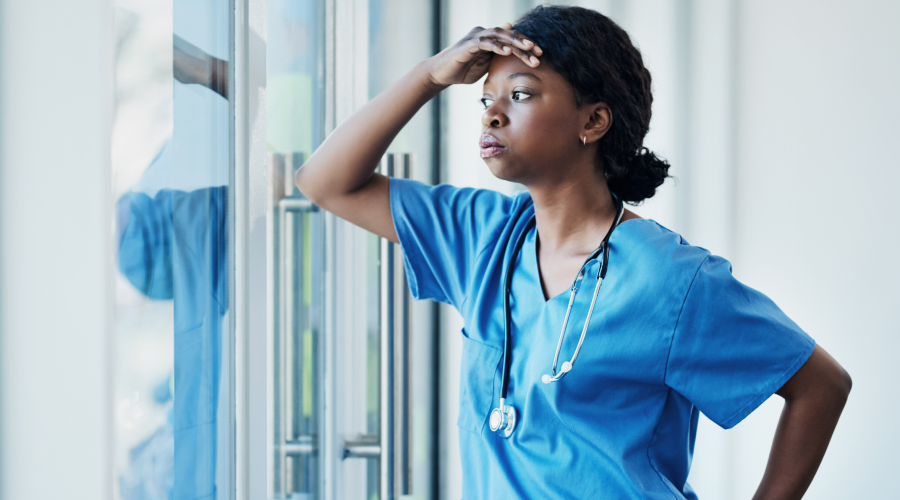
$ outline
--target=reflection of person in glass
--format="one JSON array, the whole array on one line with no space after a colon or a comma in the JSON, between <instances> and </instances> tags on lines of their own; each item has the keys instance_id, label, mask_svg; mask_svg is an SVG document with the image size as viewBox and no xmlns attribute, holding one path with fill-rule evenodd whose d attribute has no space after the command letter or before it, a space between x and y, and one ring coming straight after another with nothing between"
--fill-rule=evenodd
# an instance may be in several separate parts
<instances>
[{"instance_id":1,"label":"reflection of person in glass","mask_svg":"<svg viewBox=\"0 0 900 500\"><path fill-rule=\"evenodd\" d=\"M170 473L168 499L216 499L217 415L221 349L221 323L228 306L228 194L226 185L188 191L161 189L153 196L133 190L122 196L117 204L119 254L118 259L119 270L140 292L153 299L174 299L174 383L172 387L174 403L169 425L174 436L174 467ZM174 77L183 84L199 84L227 99L227 62L208 55L176 36L174 52ZM129 500L157 498L158 488L143 484L152 480L130 470L128 485L121 485L121 496ZM132 451L132 470L140 452L151 453L166 447L147 446L145 442ZM171 146L171 139L163 149ZM158 431L154 436L166 435Z\"/></svg>"}]
</instances>

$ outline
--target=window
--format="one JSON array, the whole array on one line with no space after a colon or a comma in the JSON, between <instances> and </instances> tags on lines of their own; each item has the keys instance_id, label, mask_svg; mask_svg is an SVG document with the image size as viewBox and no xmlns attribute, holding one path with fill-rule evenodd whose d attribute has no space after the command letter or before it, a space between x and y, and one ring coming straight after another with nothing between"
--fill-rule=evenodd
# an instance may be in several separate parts
<instances>
[{"instance_id":1,"label":"window","mask_svg":"<svg viewBox=\"0 0 900 500\"><path fill-rule=\"evenodd\" d=\"M123 500L186 498L231 499L232 487L232 401L233 331L230 307L231 235L231 141L229 89L231 48L230 3L201 0L175 0L171 3L116 0L115 112L112 147L113 175L116 192L115 367L115 496Z\"/></svg>"}]
</instances>

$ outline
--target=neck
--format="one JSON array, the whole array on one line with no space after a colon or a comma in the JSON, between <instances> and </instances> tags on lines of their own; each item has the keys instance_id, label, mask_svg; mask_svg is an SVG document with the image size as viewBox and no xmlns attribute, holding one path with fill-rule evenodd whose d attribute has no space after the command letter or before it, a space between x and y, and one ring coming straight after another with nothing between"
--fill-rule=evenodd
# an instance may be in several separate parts
<instances>
[{"instance_id":1,"label":"neck","mask_svg":"<svg viewBox=\"0 0 900 500\"><path fill-rule=\"evenodd\" d=\"M616 206L604 179L590 171L590 175L577 178L569 178L550 185L528 186L534 204L537 230L542 251L572 255L580 255L592 252L600 243L614 221L616 214Z\"/></svg>"}]
</instances>

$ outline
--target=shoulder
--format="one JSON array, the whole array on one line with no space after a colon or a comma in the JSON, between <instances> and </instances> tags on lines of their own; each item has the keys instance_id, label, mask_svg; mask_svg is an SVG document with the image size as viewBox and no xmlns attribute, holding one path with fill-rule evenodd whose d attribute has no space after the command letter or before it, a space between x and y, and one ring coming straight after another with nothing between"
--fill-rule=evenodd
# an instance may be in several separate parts
<instances>
[{"instance_id":1,"label":"shoulder","mask_svg":"<svg viewBox=\"0 0 900 500\"><path fill-rule=\"evenodd\" d=\"M430 185L414 180L390 178L390 194L392 202L392 209L397 212L409 212L409 215L422 215L429 212L434 212L457 217L471 216L482 222L488 219L496 218L503 219L515 213L525 206L530 206L531 199L527 192L508 195L495 190L469 187L459 187L448 184Z\"/></svg>"},{"instance_id":2,"label":"shoulder","mask_svg":"<svg viewBox=\"0 0 900 500\"><path fill-rule=\"evenodd\" d=\"M639 270L638 274L648 283L664 282L668 285L682 285L675 288L681 288L685 285L689 285L701 267L713 255L703 247L691 245L679 234L663 226L654 220L638 218L622 222L614 232L609 244L611 251L635 268Z\"/></svg>"},{"instance_id":3,"label":"shoulder","mask_svg":"<svg viewBox=\"0 0 900 500\"><path fill-rule=\"evenodd\" d=\"M682 267L686 266L695 269L707 258L712 255L708 250L702 247L692 245L680 234L671 230L651 219L636 218L621 223L613 234L621 237L611 241L612 245L619 243L625 251L639 255L651 264Z\"/></svg>"}]
</instances>

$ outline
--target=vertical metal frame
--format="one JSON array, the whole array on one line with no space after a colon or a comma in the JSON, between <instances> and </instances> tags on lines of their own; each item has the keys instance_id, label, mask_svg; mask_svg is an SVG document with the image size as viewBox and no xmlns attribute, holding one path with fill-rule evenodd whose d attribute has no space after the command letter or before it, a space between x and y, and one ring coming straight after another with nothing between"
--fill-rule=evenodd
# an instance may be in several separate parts
<instances>
[{"instance_id":1,"label":"vertical metal frame","mask_svg":"<svg viewBox=\"0 0 900 500\"><path fill-rule=\"evenodd\" d=\"M440 304L432 301L428 306L430 310L430 346L431 359L429 364L432 370L432 377L428 384L431 394L430 406L433 413L430 426L422 426L432 433L429 444L431 465L429 473L430 487L426 497L438 500L441 492L440 481L442 468L440 438L442 432L440 415L442 411L440 390L443 359L440 340L441 324ZM444 95L440 94L432 100L432 142L430 182L434 185L441 184L446 146L443 139L445 135L443 131L446 123L444 111L445 101ZM433 32L432 52L437 55L447 44L447 26L449 1L444 0L432 0L432 28Z\"/></svg>"},{"instance_id":2,"label":"vertical metal frame","mask_svg":"<svg viewBox=\"0 0 900 500\"><path fill-rule=\"evenodd\" d=\"M321 395L319 408L320 436L319 440L320 454L319 492L322 499L335 498L335 479L338 456L334 452L338 446L335 430L335 371L332 367L335 349L335 314L336 292L334 284L334 267L336 259L335 232L336 218L330 214L323 214L321 223L324 243L322 264L324 279L322 292L324 316L322 320L323 334L318 354L319 358L319 386ZM335 34L336 14L336 0L320 0L324 3L322 24L326 27L322 31L320 46L325 49L320 70L324 84L324 93L325 99L322 116L322 128L325 135L336 127L337 122L335 114L336 92Z\"/></svg>"},{"instance_id":3,"label":"vertical metal frame","mask_svg":"<svg viewBox=\"0 0 900 500\"><path fill-rule=\"evenodd\" d=\"M232 480L227 497L231 500L247 498L246 494L238 495L238 491L247 483L246 478L239 478L237 456L239 447L238 440L246 440L247 431L237 429L237 406L246 396L245 384L238 384L238 357L244 352L238 350L238 318L244 319L246 308L238 315L238 300L236 293L239 274L236 263L238 254L246 255L246 249L236 250L237 233L244 234L245 230L239 228L237 216L237 198L247 198L237 196L238 185L237 178L245 176L237 174L237 159L239 154L243 154L244 145L239 149L237 143L237 129L235 121L236 109L235 105L237 65L235 36L236 12L235 0L229 0L229 36L232 46L228 77L229 127L229 136L232 146L229 150L230 184L228 207L228 219L231 225L228 238L228 268L231 273L228 283L229 310L233 313L229 316L230 324L227 330L230 336L224 341L232 346L232 362L222 364L229 369L222 374L222 378L228 377L230 386L233 390L219 397L228 397L227 406L230 410L227 424L233 431L234 438L231 442L228 454L232 472L229 476ZM246 280L246 273L242 273L241 278Z\"/></svg>"},{"instance_id":4,"label":"vertical metal frame","mask_svg":"<svg viewBox=\"0 0 900 500\"><path fill-rule=\"evenodd\" d=\"M381 414L379 466L380 474L380 499L387 500L402 498L411 493L410 462L411 441L410 358L410 293L407 285L401 251L398 245L385 239L381 239L381 292L380 296L381 314L381 347L380 396ZM382 159L381 172L389 177L408 178L412 161L411 154L388 154Z\"/></svg>"},{"instance_id":5,"label":"vertical metal frame","mask_svg":"<svg viewBox=\"0 0 900 500\"><path fill-rule=\"evenodd\" d=\"M266 499L267 367L266 333L267 329L267 240L265 119L251 119L265 116L265 72L266 0L231 0L233 8L231 38L233 46L229 88L232 120L232 189L230 202L233 230L230 234L231 261L230 306L233 312L234 358L232 377L234 390L232 397L234 440L232 456L234 482L231 497L236 500Z\"/></svg>"},{"instance_id":6,"label":"vertical metal frame","mask_svg":"<svg viewBox=\"0 0 900 500\"><path fill-rule=\"evenodd\" d=\"M381 326L380 399L380 408L381 412L379 465L380 479L380 500L393 500L395 489L395 414L395 325L396 321L395 306L395 288L394 275L396 249L394 243L382 238L380 251L381 291L380 297L381 313ZM388 157L386 174L391 177L394 163Z\"/></svg>"}]
</instances>

